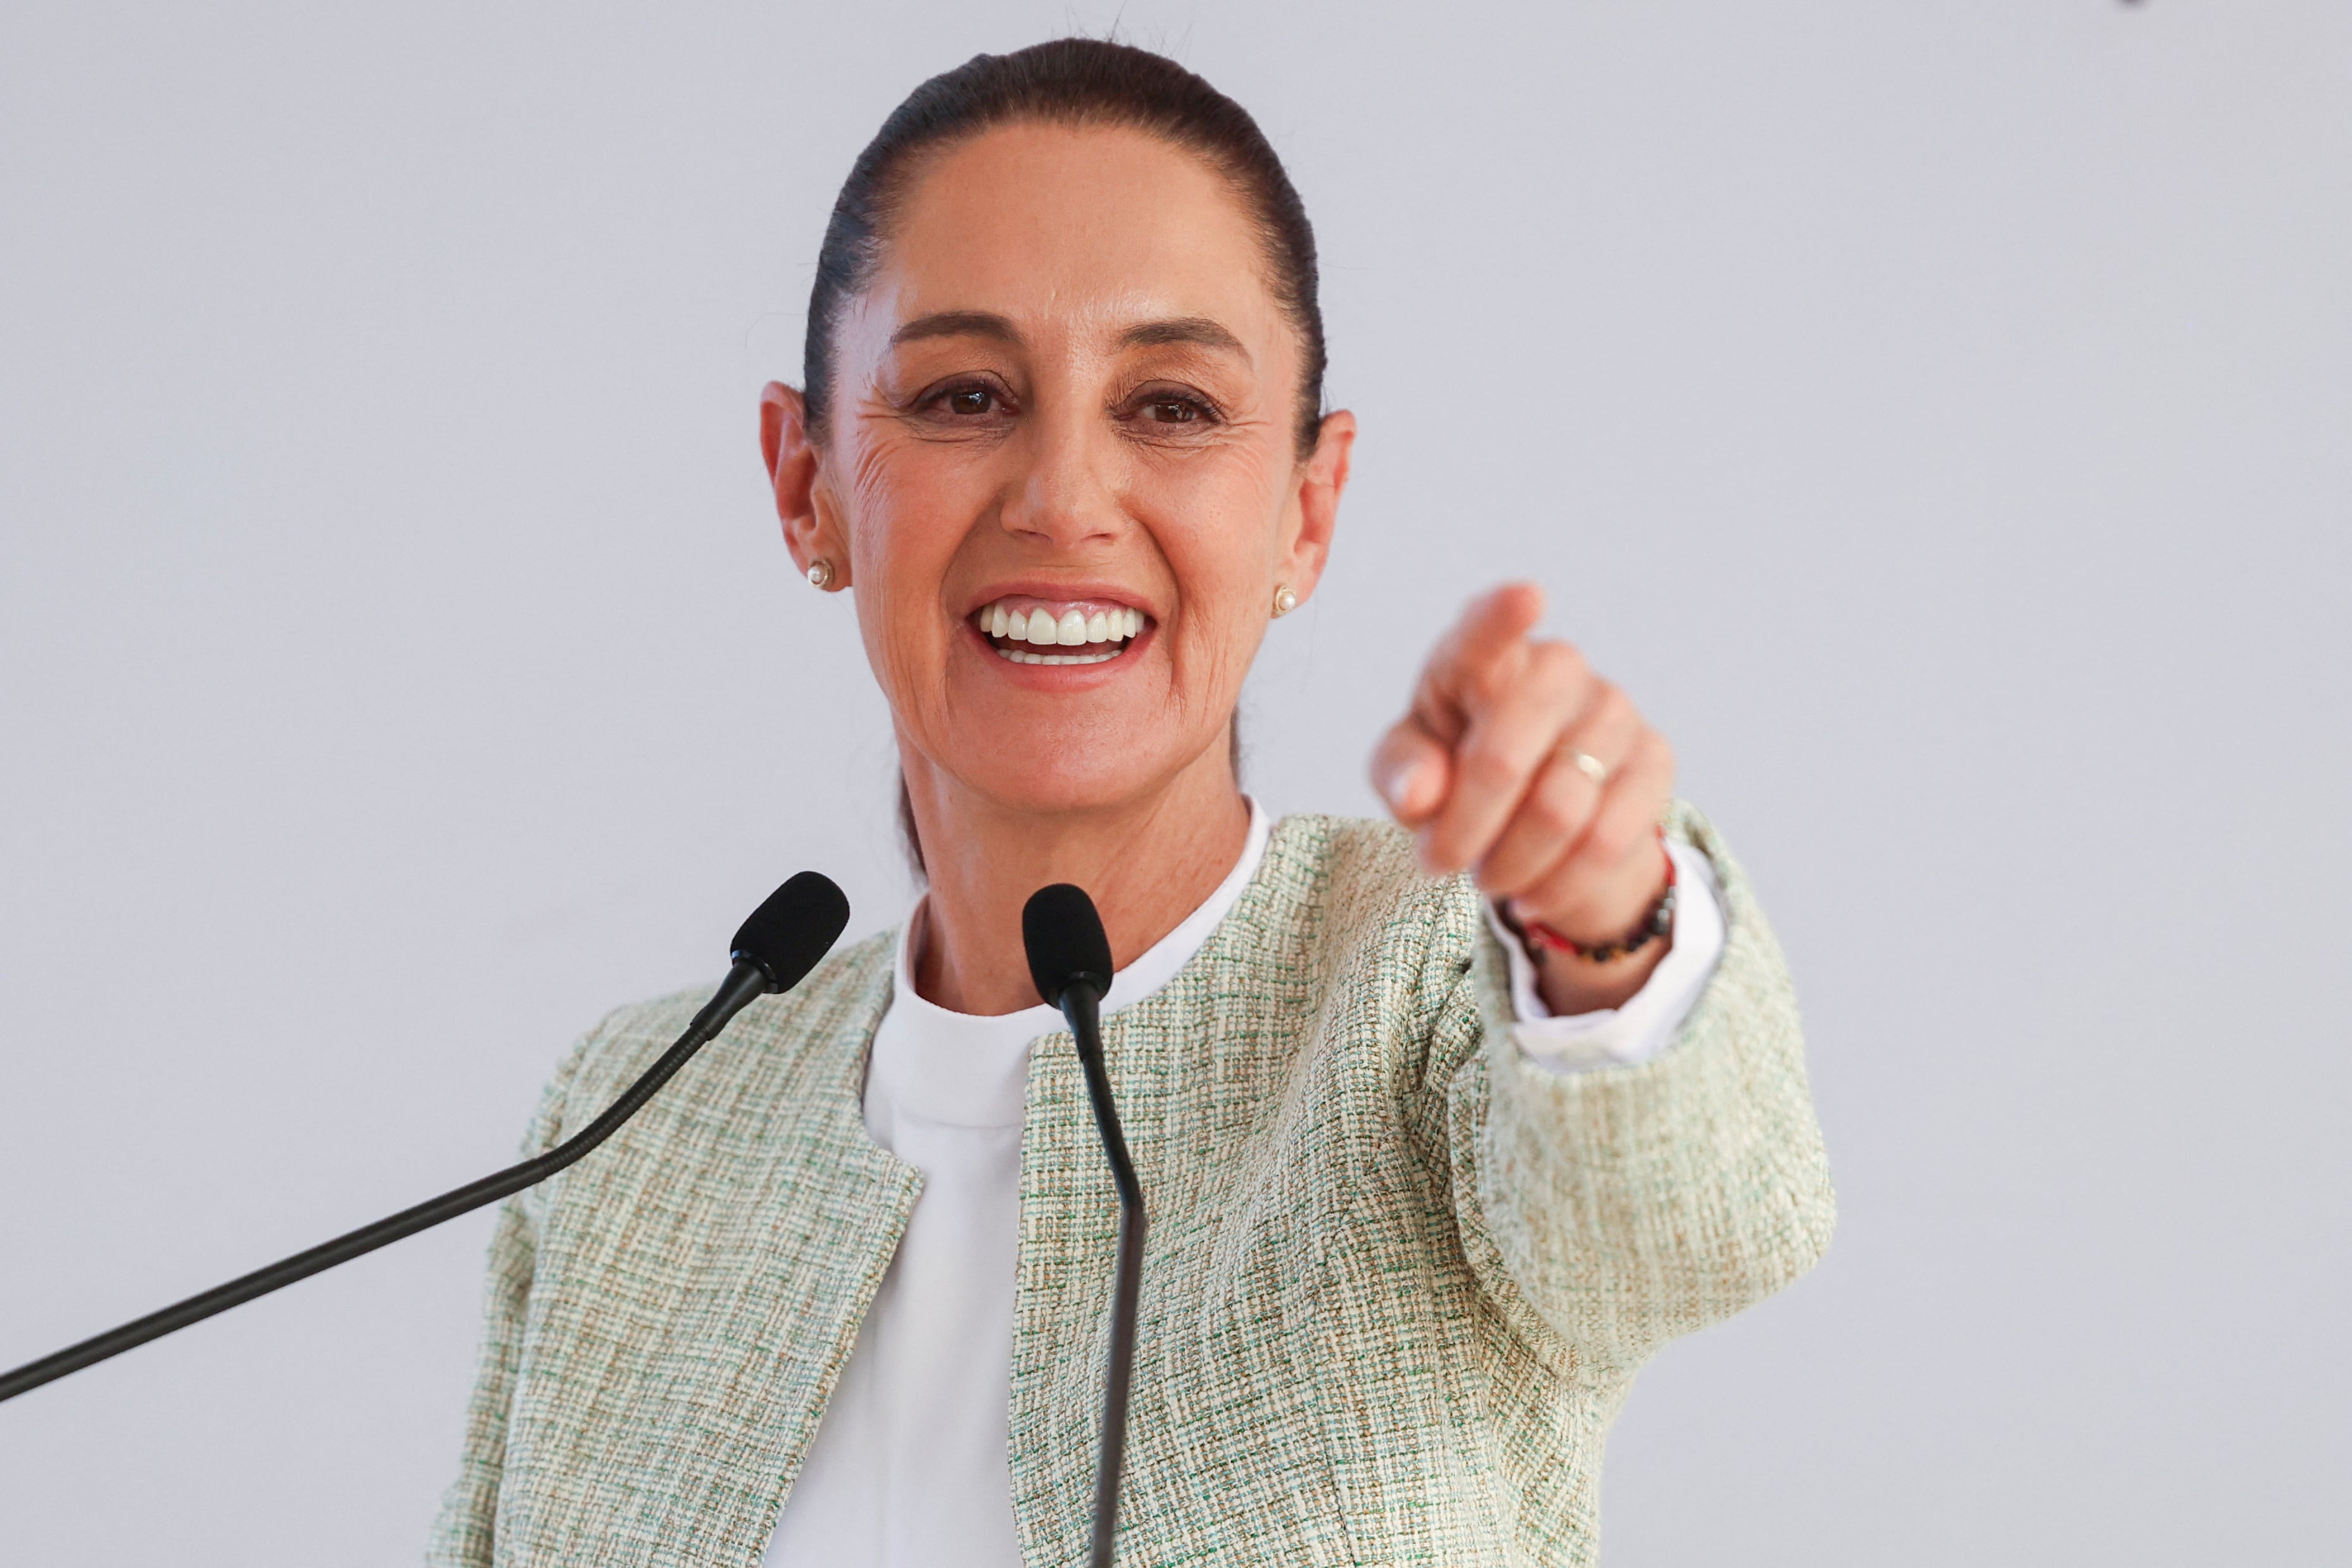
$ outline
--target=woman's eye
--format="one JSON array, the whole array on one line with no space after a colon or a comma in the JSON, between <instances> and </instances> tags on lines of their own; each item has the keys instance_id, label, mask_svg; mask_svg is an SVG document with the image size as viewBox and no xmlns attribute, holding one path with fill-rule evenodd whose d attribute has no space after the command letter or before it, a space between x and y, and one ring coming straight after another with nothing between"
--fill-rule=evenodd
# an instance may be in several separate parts
<instances>
[{"instance_id":1,"label":"woman's eye","mask_svg":"<svg viewBox=\"0 0 2352 1568\"><path fill-rule=\"evenodd\" d=\"M1208 412L1198 403L1186 398L1162 396L1146 399L1139 405L1138 412L1147 422L1179 425L1204 422Z\"/></svg>"},{"instance_id":2,"label":"woman's eye","mask_svg":"<svg viewBox=\"0 0 2352 1568\"><path fill-rule=\"evenodd\" d=\"M978 416L991 412L995 401L992 392L983 387L967 387L954 390L945 395L944 405L950 414L964 416Z\"/></svg>"}]
</instances>

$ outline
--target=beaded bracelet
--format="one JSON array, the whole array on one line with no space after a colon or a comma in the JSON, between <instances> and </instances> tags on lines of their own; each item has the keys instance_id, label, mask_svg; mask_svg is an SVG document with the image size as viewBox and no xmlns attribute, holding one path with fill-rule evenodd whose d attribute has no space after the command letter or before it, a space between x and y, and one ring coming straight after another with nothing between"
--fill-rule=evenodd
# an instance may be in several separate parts
<instances>
[{"instance_id":1,"label":"beaded bracelet","mask_svg":"<svg viewBox=\"0 0 2352 1568\"><path fill-rule=\"evenodd\" d=\"M1540 964L1546 949L1559 950L1596 963L1605 963L1639 951L1654 939L1664 937L1672 931L1677 899L1677 875L1672 855L1664 850L1663 827L1658 838L1666 864L1666 884L1657 902L1633 931L1618 941L1589 945L1577 942L1543 922L1530 920L1515 924L1528 941L1531 956Z\"/></svg>"}]
</instances>

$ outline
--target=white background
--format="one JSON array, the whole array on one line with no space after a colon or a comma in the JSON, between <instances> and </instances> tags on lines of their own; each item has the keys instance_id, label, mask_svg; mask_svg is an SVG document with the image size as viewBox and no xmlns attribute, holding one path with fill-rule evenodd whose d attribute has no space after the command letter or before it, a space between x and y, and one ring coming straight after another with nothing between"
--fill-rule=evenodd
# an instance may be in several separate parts
<instances>
[{"instance_id":1,"label":"white background","mask_svg":"<svg viewBox=\"0 0 2352 1568\"><path fill-rule=\"evenodd\" d=\"M1365 424L1335 568L1309 610L1275 627L1246 710L1250 784L1276 807L1371 811L1361 758L1461 598L1518 574L1680 745L1685 781L1749 862L1797 966L1843 1219L1827 1263L1780 1299L1667 1352L1636 1388L1608 1461L1606 1557L1614 1564L2300 1562L2339 1549L2347 1397L2347 550L2352 479L2352 10L2330 0L2047 0L1278 7L1179 2L1127 10L1124 36L1175 53L1260 115L1319 225L1337 402ZM887 725L840 600L795 579L760 489L753 399L766 377L792 376L822 218L856 149L915 82L972 54L1113 24L1114 5L139 7L12 2L0 16L0 1365L36 1355L502 1163L554 1058L608 1006L717 974L734 922L790 869L829 871L872 930L901 907ZM478 1215L0 1408L0 1560L48 1566L409 1563L455 1458L488 1220Z\"/></svg>"}]
</instances>

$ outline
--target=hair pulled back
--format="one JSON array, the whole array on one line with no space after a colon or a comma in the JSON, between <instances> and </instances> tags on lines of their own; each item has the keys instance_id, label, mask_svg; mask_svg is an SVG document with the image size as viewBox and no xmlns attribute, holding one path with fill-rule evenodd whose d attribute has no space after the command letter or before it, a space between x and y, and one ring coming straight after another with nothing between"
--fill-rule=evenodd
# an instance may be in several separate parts
<instances>
[{"instance_id":1,"label":"hair pulled back","mask_svg":"<svg viewBox=\"0 0 2352 1568\"><path fill-rule=\"evenodd\" d=\"M1001 56L982 55L922 83L893 111L855 163L835 205L818 257L808 311L803 374L808 418L821 431L832 409L835 330L845 307L866 286L878 264L894 205L910 184L920 158L1003 124L1025 121L1131 129L1150 133L1202 157L1230 182L1253 213L1264 245L1272 292L1304 340L1297 442L1302 455L1312 450L1319 424L1326 357L1313 234L1305 209L1277 155L1248 112L1197 75L1162 56L1124 44L1066 37Z\"/></svg>"}]
</instances>

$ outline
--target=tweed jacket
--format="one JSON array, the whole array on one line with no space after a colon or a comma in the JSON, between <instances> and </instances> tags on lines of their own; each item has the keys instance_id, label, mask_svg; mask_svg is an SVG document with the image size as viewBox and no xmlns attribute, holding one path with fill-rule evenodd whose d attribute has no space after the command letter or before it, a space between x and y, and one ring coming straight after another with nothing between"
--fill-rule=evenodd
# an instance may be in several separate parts
<instances>
[{"instance_id":1,"label":"tweed jacket","mask_svg":"<svg viewBox=\"0 0 2352 1568\"><path fill-rule=\"evenodd\" d=\"M1522 1058L1509 1037L1507 970L1470 883L1419 877L1407 837L1389 825L1309 816L1284 819L1254 880L1205 945L1169 985L1105 1021L1107 1063L1150 1210L1119 1562L1126 1564L1549 1564L1591 1561L1603 1438L1638 1367L1667 1340L1738 1312L1807 1269L1827 1246L1834 1207L1785 967L1746 881L1702 817L1679 807L1670 829L1709 855L1727 897L1727 949L1675 1043L1646 1065L1557 1075ZM430 1561L446 1565L756 1568L923 1180L867 1136L860 1107L866 1051L891 994L894 932L836 952L793 992L754 1004L605 1147L504 1207L492 1243L486 1336L457 1476L435 1530ZM1118 1212L1067 1033L1034 1044L1026 1082L1008 1456L1024 1557L1040 1568L1085 1561ZM704 991L619 1010L589 1035L557 1072L526 1141L537 1152L587 1121L681 1031Z\"/></svg>"}]
</instances>

